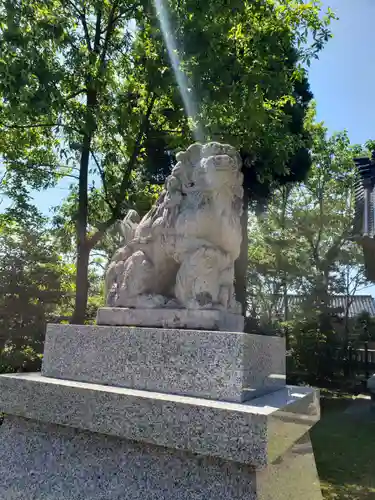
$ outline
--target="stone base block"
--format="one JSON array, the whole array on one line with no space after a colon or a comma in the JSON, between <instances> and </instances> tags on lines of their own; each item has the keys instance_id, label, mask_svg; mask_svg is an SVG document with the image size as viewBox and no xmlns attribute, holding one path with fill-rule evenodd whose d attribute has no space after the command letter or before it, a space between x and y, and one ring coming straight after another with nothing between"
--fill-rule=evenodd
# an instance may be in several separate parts
<instances>
[{"instance_id":1,"label":"stone base block","mask_svg":"<svg viewBox=\"0 0 375 500\"><path fill-rule=\"evenodd\" d=\"M238 333L169 329L96 326L48 325L46 336L42 372L44 376L161 392L229 401L240 402L277 390L285 386L285 342L283 338Z\"/></svg>"},{"instance_id":2,"label":"stone base block","mask_svg":"<svg viewBox=\"0 0 375 500\"><path fill-rule=\"evenodd\" d=\"M244 328L244 319L242 315L230 313L224 311L208 309L197 310L177 309L157 309L153 308L147 309L136 309L113 307L99 308L97 315L97 325L125 326L132 326L183 329L206 330L237 332L243 332Z\"/></svg>"},{"instance_id":3,"label":"stone base block","mask_svg":"<svg viewBox=\"0 0 375 500\"><path fill-rule=\"evenodd\" d=\"M216 458L199 456L185 451L169 449L99 434L79 431L75 429L58 425L47 424L15 417L6 417L4 424L0 427L0 499L5 500L192 500L216 500L220 498L227 500L322 500L313 454L308 435L303 436L282 458L269 465L266 470L256 471L249 466Z\"/></svg>"},{"instance_id":4,"label":"stone base block","mask_svg":"<svg viewBox=\"0 0 375 500\"><path fill-rule=\"evenodd\" d=\"M284 453L319 420L319 401L317 391L311 388L289 387L241 404L128 389L48 378L35 374L10 374L0 376L0 410L7 414L50 423L65 425L83 430L144 442L151 444L247 464L261 470Z\"/></svg>"}]
</instances>

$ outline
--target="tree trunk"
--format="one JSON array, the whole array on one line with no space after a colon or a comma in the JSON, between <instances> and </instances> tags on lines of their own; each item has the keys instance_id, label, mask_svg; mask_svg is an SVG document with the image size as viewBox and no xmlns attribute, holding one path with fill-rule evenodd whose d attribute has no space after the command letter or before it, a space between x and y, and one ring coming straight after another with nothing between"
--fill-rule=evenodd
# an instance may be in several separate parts
<instances>
[{"instance_id":1,"label":"tree trunk","mask_svg":"<svg viewBox=\"0 0 375 500\"><path fill-rule=\"evenodd\" d=\"M91 141L91 136L84 136L80 165L79 184L79 195L76 231L77 239L76 282L76 287L75 306L71 321L72 324L83 324L85 320L88 295L88 274L89 256L91 248L88 243L87 238L88 206L88 172Z\"/></svg>"},{"instance_id":2,"label":"tree trunk","mask_svg":"<svg viewBox=\"0 0 375 500\"><path fill-rule=\"evenodd\" d=\"M147 110L142 122L134 147L133 152L130 158L121 183L116 207L112 207L112 215L91 238L87 238L88 210L88 180L89 162L92 139L96 128L95 121L95 109L97 105L97 94L94 88L90 88L90 82L87 83L87 108L86 133L83 140L80 166L79 183L79 196L77 220L77 256L76 289L75 305L71 323L76 324L83 324L85 320L88 296L88 271L90 251L100 240L106 231L116 220L120 214L121 204L124 197L131 173L133 169L141 148L142 139L149 122L150 117L156 98L156 94L152 94Z\"/></svg>"},{"instance_id":3,"label":"tree trunk","mask_svg":"<svg viewBox=\"0 0 375 500\"><path fill-rule=\"evenodd\" d=\"M243 213L240 220L242 233L242 240L239 257L235 262L235 293L236 299L241 305L242 314L246 317L247 305L247 279L248 257L248 213L249 197L245 188L243 202L244 206Z\"/></svg>"},{"instance_id":4,"label":"tree trunk","mask_svg":"<svg viewBox=\"0 0 375 500\"><path fill-rule=\"evenodd\" d=\"M282 269L282 281L284 309L284 321L288 323L289 317L288 277L286 268L287 262L283 262L280 245L279 247L278 256L279 263L277 267ZM285 245L286 213L288 198L290 191L290 187L285 185L282 189L282 197L283 201L281 218L282 250L285 253ZM284 331L285 336L286 348L289 349L289 333L288 328L289 327L285 326Z\"/></svg>"},{"instance_id":5,"label":"tree trunk","mask_svg":"<svg viewBox=\"0 0 375 500\"><path fill-rule=\"evenodd\" d=\"M287 274L284 270L283 279L283 288L284 316L284 320L286 323L289 319L289 300L287 282ZM286 347L287 350L289 350L289 345L290 343L288 326L285 326L284 331Z\"/></svg>"},{"instance_id":6,"label":"tree trunk","mask_svg":"<svg viewBox=\"0 0 375 500\"><path fill-rule=\"evenodd\" d=\"M86 102L86 118L83 133L78 189L78 209L76 225L77 247L76 292L74 312L73 313L71 323L76 324L83 324L85 319L88 295L88 271L89 255L92 247L89 243L87 236L88 214L88 185L89 163L92 139L96 128L95 111L97 104L97 93L93 85L91 77L88 77L86 84L87 85Z\"/></svg>"},{"instance_id":7,"label":"tree trunk","mask_svg":"<svg viewBox=\"0 0 375 500\"><path fill-rule=\"evenodd\" d=\"M86 312L88 297L88 291L89 287L88 282L88 273L90 250L89 246L86 243L82 248L78 243L77 248L77 256L76 285L75 304L74 311L71 320L71 324L84 324L86 316Z\"/></svg>"},{"instance_id":8,"label":"tree trunk","mask_svg":"<svg viewBox=\"0 0 375 500\"><path fill-rule=\"evenodd\" d=\"M345 346L346 348L349 344L350 329L349 326L349 312L351 304L353 299L351 300L350 301L350 296L348 293L346 296L345 312L344 327Z\"/></svg>"}]
</instances>

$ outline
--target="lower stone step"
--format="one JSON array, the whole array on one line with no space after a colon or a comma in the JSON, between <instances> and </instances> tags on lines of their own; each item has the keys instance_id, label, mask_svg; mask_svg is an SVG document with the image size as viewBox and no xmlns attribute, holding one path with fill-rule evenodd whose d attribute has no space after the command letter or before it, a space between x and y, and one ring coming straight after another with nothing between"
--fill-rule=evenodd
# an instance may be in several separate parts
<instances>
[{"instance_id":1,"label":"lower stone step","mask_svg":"<svg viewBox=\"0 0 375 500\"><path fill-rule=\"evenodd\" d=\"M261 471L256 471L251 466L218 458L203 456L180 450L166 448L105 435L77 430L69 427L44 423L17 417L6 417L4 423L0 428L0 500L219 500L322 500L320 488L310 441L307 433L280 458ZM181 433L184 425L181 421Z\"/></svg>"}]
</instances>

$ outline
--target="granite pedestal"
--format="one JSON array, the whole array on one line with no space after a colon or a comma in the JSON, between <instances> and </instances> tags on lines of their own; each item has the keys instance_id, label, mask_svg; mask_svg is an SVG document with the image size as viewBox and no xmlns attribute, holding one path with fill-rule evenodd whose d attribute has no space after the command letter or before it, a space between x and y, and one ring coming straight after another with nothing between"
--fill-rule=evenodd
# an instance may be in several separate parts
<instances>
[{"instance_id":1,"label":"granite pedestal","mask_svg":"<svg viewBox=\"0 0 375 500\"><path fill-rule=\"evenodd\" d=\"M47 334L42 374L0 375L0 408L6 415L0 430L0 500L133 500L192 499L196 500L224 498L230 500L322 500L308 431L319 420L319 396L315 389L285 386L284 367L285 351L281 339L226 332L167 331L110 327L49 326Z\"/></svg>"},{"instance_id":2,"label":"granite pedestal","mask_svg":"<svg viewBox=\"0 0 375 500\"><path fill-rule=\"evenodd\" d=\"M42 375L63 379L97 383L176 394L239 402L267 393L285 386L285 343L283 338L213 331L99 326L49 325L47 329L42 370Z\"/></svg>"}]
</instances>

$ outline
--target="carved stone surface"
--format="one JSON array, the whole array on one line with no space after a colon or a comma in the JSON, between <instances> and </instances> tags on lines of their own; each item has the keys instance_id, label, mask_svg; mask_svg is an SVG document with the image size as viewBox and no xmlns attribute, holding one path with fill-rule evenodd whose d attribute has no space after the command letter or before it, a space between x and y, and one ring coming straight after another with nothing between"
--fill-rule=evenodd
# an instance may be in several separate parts
<instances>
[{"instance_id":1,"label":"carved stone surface","mask_svg":"<svg viewBox=\"0 0 375 500\"><path fill-rule=\"evenodd\" d=\"M213 330L233 332L243 332L244 328L244 319L242 315L232 313L224 310L208 309L170 309L166 308L144 309L138 309L114 307L99 308L97 315L97 324L117 326L125 325L145 327L171 328L209 330Z\"/></svg>"},{"instance_id":2,"label":"carved stone surface","mask_svg":"<svg viewBox=\"0 0 375 500\"><path fill-rule=\"evenodd\" d=\"M125 246L116 252L106 274L107 306L143 309L161 308L196 310L202 309L221 310L236 314L240 314L240 307L234 298L234 262L239 256L241 240L240 216L242 212L242 185L241 158L233 147L216 143L210 143L205 145L195 144L177 155L177 162L166 182L166 186L152 210L137 224L137 214L131 210L123 224L124 237L130 239Z\"/></svg>"}]
</instances>

